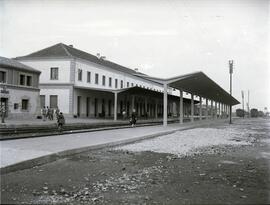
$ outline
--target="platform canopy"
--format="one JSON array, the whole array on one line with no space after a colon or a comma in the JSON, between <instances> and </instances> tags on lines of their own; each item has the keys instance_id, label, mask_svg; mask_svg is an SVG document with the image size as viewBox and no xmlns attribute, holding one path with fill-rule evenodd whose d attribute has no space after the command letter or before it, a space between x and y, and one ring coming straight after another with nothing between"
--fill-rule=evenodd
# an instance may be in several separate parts
<instances>
[{"instance_id":1,"label":"platform canopy","mask_svg":"<svg viewBox=\"0 0 270 205\"><path fill-rule=\"evenodd\" d=\"M147 76L142 76L140 77L148 78L159 83L165 84L169 86L170 87L190 93L205 98L219 102L229 105L235 105L241 103L228 93L216 83L206 75L203 72L199 71L201 72L197 72L165 79L158 78Z\"/></svg>"}]
</instances>

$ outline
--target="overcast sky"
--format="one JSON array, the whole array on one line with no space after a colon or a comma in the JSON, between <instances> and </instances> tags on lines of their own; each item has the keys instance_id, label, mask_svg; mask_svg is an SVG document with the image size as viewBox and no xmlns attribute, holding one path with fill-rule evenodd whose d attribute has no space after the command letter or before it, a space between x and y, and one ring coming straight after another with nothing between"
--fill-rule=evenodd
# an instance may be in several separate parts
<instances>
[{"instance_id":1,"label":"overcast sky","mask_svg":"<svg viewBox=\"0 0 270 205\"><path fill-rule=\"evenodd\" d=\"M73 0L62 1L58 0L34 0L30 1L24 0L0 0L0 33L1 37L0 44L0 55L6 57L13 57L25 55L60 42L67 44L72 44L77 48L93 54L100 53L109 60L131 68L138 68L141 72L158 77L169 77L197 71L202 71L229 92L229 77L228 60L232 58L235 62L235 68L233 76L233 95L241 102L241 90L250 91L250 106L262 109L267 106L270 111L270 46L269 42L270 26L269 19L270 4L268 0L139 0Z\"/></svg>"}]
</instances>

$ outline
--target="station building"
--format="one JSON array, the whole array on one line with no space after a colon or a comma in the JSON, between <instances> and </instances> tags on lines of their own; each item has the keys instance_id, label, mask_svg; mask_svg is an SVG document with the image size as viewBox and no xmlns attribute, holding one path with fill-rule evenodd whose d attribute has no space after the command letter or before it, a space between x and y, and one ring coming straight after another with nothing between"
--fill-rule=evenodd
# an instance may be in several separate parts
<instances>
[{"instance_id":1,"label":"station building","mask_svg":"<svg viewBox=\"0 0 270 205\"><path fill-rule=\"evenodd\" d=\"M0 107L4 108L6 117L15 119L17 118L19 119L33 117L40 113L39 88L39 76L41 72L31 67L14 60L3 57L0 57Z\"/></svg>"},{"instance_id":2,"label":"station building","mask_svg":"<svg viewBox=\"0 0 270 205\"><path fill-rule=\"evenodd\" d=\"M75 48L71 45L67 45L60 43L44 49L43 49L25 56L18 57L15 59L40 71L40 105L55 108L57 107L66 115L78 117L103 118L110 118L117 119L130 116L134 108L139 118L155 118L162 117L167 123L167 118L180 117L183 122L183 118L191 116L192 121L197 114L202 119L202 102L194 99L194 94L198 96L207 98L223 102L223 111L226 111L226 106L239 103L204 74L201 72L190 75L180 76L169 79L158 79L139 72L137 69L131 69L108 60L103 56L90 54ZM211 101L211 115L222 111L222 105L218 111L218 107L213 107L213 101ZM192 83L201 83L201 89L190 90L189 88L193 88ZM183 91L191 93L191 98L183 98ZM210 115L207 109L206 116ZM197 78L202 80L197 82ZM185 84L186 81L191 84ZM209 90L209 95L206 90ZM199 104L199 106L194 105Z\"/></svg>"}]
</instances>

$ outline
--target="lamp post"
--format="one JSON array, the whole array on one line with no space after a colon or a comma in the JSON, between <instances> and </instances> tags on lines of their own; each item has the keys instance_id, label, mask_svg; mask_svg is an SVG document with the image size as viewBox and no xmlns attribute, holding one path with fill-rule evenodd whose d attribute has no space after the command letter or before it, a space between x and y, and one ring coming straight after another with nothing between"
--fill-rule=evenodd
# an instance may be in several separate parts
<instances>
[{"instance_id":1,"label":"lamp post","mask_svg":"<svg viewBox=\"0 0 270 205\"><path fill-rule=\"evenodd\" d=\"M232 95L232 81L233 67L233 60L229 60L229 66L230 80L230 95ZM229 123L232 124L232 105L230 105L230 108L229 113L230 119Z\"/></svg>"}]
</instances>

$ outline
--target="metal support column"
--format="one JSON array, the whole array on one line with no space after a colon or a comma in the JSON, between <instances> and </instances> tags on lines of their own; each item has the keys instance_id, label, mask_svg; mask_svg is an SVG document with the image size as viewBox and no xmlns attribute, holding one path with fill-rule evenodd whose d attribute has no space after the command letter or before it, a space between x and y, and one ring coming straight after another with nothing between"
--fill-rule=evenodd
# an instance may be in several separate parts
<instances>
[{"instance_id":1,"label":"metal support column","mask_svg":"<svg viewBox=\"0 0 270 205\"><path fill-rule=\"evenodd\" d=\"M213 100L211 100L211 112L210 110L211 119L213 119Z\"/></svg>"},{"instance_id":2,"label":"metal support column","mask_svg":"<svg viewBox=\"0 0 270 205\"><path fill-rule=\"evenodd\" d=\"M220 119L221 117L221 103L219 102L218 106L219 104L218 109L218 114Z\"/></svg>"},{"instance_id":3,"label":"metal support column","mask_svg":"<svg viewBox=\"0 0 270 205\"><path fill-rule=\"evenodd\" d=\"M217 113L218 115L217 108L217 101L215 101L215 110L214 115L215 113L215 119L217 119Z\"/></svg>"},{"instance_id":4,"label":"metal support column","mask_svg":"<svg viewBox=\"0 0 270 205\"><path fill-rule=\"evenodd\" d=\"M206 119L210 118L208 116L209 111L208 106L208 99L206 97L206 111L205 115Z\"/></svg>"},{"instance_id":5,"label":"metal support column","mask_svg":"<svg viewBox=\"0 0 270 205\"><path fill-rule=\"evenodd\" d=\"M199 114L199 119L202 120L202 97L200 95L199 99L200 101Z\"/></svg>"},{"instance_id":6,"label":"metal support column","mask_svg":"<svg viewBox=\"0 0 270 205\"><path fill-rule=\"evenodd\" d=\"M194 122L194 96L195 95L191 94L191 122Z\"/></svg>"},{"instance_id":7,"label":"metal support column","mask_svg":"<svg viewBox=\"0 0 270 205\"><path fill-rule=\"evenodd\" d=\"M114 95L114 121L118 120L117 119L117 92L115 92Z\"/></svg>"},{"instance_id":8,"label":"metal support column","mask_svg":"<svg viewBox=\"0 0 270 205\"><path fill-rule=\"evenodd\" d=\"M167 84L164 84L164 88L163 99L163 126L167 126Z\"/></svg>"},{"instance_id":9,"label":"metal support column","mask_svg":"<svg viewBox=\"0 0 270 205\"><path fill-rule=\"evenodd\" d=\"M184 91L180 90L180 102L179 106L180 104L179 115L179 120L180 124L183 124L183 115L184 117L183 108L183 92Z\"/></svg>"}]
</instances>

